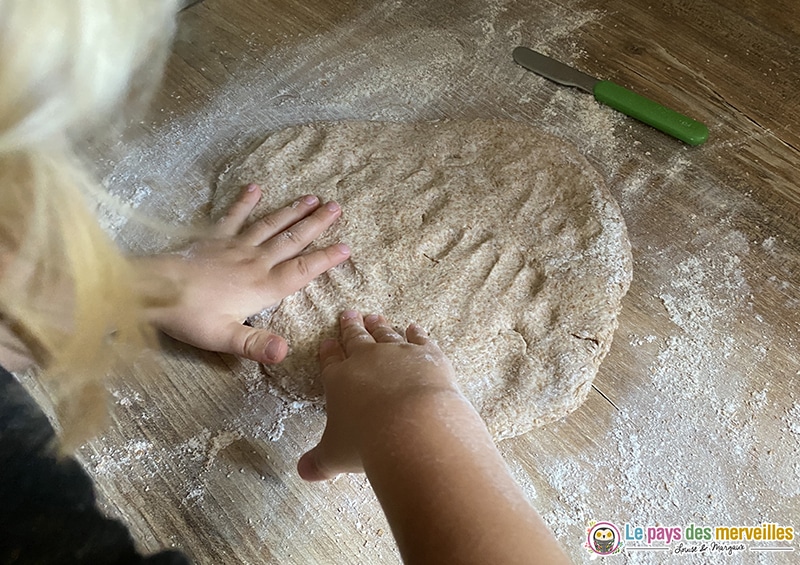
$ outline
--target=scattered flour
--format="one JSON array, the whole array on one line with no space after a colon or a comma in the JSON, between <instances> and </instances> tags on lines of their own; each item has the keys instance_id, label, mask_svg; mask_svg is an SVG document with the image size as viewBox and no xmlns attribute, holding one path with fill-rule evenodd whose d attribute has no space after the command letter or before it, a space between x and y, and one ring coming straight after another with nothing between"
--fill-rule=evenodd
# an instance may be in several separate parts
<instances>
[{"instance_id":1,"label":"scattered flour","mask_svg":"<svg viewBox=\"0 0 800 565\"><path fill-rule=\"evenodd\" d=\"M795 403L786 413L782 419L790 433L800 436L800 403Z\"/></svg>"},{"instance_id":2,"label":"scattered flour","mask_svg":"<svg viewBox=\"0 0 800 565\"><path fill-rule=\"evenodd\" d=\"M649 365L650 387L633 391L631 398L615 398L621 409L613 415L609 428L590 440L598 447L589 461L536 455L535 461L540 478L519 472L520 464L511 451L506 452L517 477L523 484L544 481L557 493L558 504L542 509L547 499L535 501L561 540L572 540L571 553L578 562L591 559L589 553L575 550L590 521L608 520L617 524L652 525L754 525L769 521L794 524L800 516L787 505L774 507L772 500L800 495L800 402L796 401L781 414L770 416L773 391L754 380L768 360L773 339L767 331L746 341L738 330L743 319L753 315L753 295L742 269L741 257L750 252L746 242L739 232L717 228L711 233L700 232L695 241L715 241L688 255L681 248L656 251L657 258L635 272L646 277L651 269L670 268L671 276L656 295L666 310L670 326L657 328L658 335L629 334L629 344L635 348L658 346ZM632 563L661 563L670 558L679 558L681 563L704 563L696 557L637 554L629 554ZM746 563L791 563L791 558L748 555ZM764 442L765 438L781 438L774 446Z\"/></svg>"}]
</instances>

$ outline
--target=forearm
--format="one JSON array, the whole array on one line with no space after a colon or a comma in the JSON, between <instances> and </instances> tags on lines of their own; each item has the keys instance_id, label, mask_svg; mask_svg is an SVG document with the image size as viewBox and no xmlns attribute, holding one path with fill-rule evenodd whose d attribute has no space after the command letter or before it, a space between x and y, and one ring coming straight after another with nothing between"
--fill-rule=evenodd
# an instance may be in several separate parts
<instances>
[{"instance_id":1,"label":"forearm","mask_svg":"<svg viewBox=\"0 0 800 565\"><path fill-rule=\"evenodd\" d=\"M464 398L454 392L444 392L412 399L393 413L381 415L380 433L372 432L361 450L365 470L386 514L404 559L408 563L568 563L557 543L514 481L480 418Z\"/></svg>"}]
</instances>

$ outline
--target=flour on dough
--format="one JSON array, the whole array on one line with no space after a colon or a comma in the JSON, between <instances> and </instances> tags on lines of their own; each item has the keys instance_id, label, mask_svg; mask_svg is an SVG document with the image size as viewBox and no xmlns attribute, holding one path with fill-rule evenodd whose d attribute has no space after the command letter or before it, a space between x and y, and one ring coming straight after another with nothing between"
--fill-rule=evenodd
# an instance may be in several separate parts
<instances>
[{"instance_id":1,"label":"flour on dough","mask_svg":"<svg viewBox=\"0 0 800 565\"><path fill-rule=\"evenodd\" d=\"M282 365L261 367L274 389L291 399L323 401L318 377L317 349L322 338L337 336L338 313L347 308L382 313L401 330L412 320L425 327L453 362L463 389L497 439L515 436L570 413L583 402L601 362L610 347L621 302L631 280L630 246L621 212L598 173L570 144L521 123L497 121L445 121L421 123L356 122L314 123L274 132L219 184L214 202L218 215L232 202L242 185L255 181L266 193L253 218L286 204L309 192L340 203L344 214L336 226L313 243L318 248L341 240L352 248L352 258L252 320L254 325L266 327L289 340L290 354Z\"/></svg>"}]
</instances>

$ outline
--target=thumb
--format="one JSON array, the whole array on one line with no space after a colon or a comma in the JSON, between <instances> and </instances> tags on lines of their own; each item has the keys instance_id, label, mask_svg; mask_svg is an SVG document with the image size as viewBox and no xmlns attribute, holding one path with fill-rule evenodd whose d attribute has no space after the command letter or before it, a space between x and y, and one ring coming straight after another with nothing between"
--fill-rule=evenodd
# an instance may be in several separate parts
<instances>
[{"instance_id":1,"label":"thumb","mask_svg":"<svg viewBox=\"0 0 800 565\"><path fill-rule=\"evenodd\" d=\"M265 364L281 363L288 353L288 345L283 338L268 331L236 323L231 326L228 352L243 357Z\"/></svg>"},{"instance_id":2,"label":"thumb","mask_svg":"<svg viewBox=\"0 0 800 565\"><path fill-rule=\"evenodd\" d=\"M302 455L297 464L297 471L301 478L306 481L321 481L330 479L336 476L337 473L331 473L324 470L319 461L320 449L319 445Z\"/></svg>"}]
</instances>

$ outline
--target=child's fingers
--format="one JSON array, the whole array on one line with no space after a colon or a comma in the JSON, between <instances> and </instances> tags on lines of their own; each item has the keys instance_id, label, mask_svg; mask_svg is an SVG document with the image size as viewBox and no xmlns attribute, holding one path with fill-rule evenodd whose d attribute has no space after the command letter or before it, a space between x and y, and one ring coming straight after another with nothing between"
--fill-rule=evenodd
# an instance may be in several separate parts
<instances>
[{"instance_id":1,"label":"child's fingers","mask_svg":"<svg viewBox=\"0 0 800 565\"><path fill-rule=\"evenodd\" d=\"M341 340L346 356L350 356L359 345L366 343L375 343L375 341L363 325L363 318L359 312L352 310L347 310L340 316L340 326Z\"/></svg>"},{"instance_id":2,"label":"child's fingers","mask_svg":"<svg viewBox=\"0 0 800 565\"><path fill-rule=\"evenodd\" d=\"M343 244L337 244L298 256L290 260L282 262L270 270L265 270L263 275L264 285L271 285L284 296L292 294L305 286L315 278L330 269L345 261L350 255L350 248ZM274 260L266 257L270 261Z\"/></svg>"},{"instance_id":3,"label":"child's fingers","mask_svg":"<svg viewBox=\"0 0 800 565\"><path fill-rule=\"evenodd\" d=\"M325 469L320 465L320 456L319 458L320 445L302 455L299 460L297 466L298 473L303 480L308 481L321 481L331 479L337 475Z\"/></svg>"},{"instance_id":4,"label":"child's fingers","mask_svg":"<svg viewBox=\"0 0 800 565\"><path fill-rule=\"evenodd\" d=\"M212 230L211 236L215 237L233 237L238 234L248 217L260 200L262 193L259 186L251 183L244 188L238 198L219 220Z\"/></svg>"},{"instance_id":5,"label":"child's fingers","mask_svg":"<svg viewBox=\"0 0 800 565\"><path fill-rule=\"evenodd\" d=\"M261 226L255 224L247 230L253 232L251 242L258 241L265 253L265 256L277 264L295 257L333 224L341 215L342 211L340 206L334 202L329 202L323 206L309 204L302 198L300 204L291 206L262 219ZM269 230L276 226L285 226L279 231L274 233Z\"/></svg>"},{"instance_id":6,"label":"child's fingers","mask_svg":"<svg viewBox=\"0 0 800 565\"><path fill-rule=\"evenodd\" d=\"M420 326L412 322L408 327L406 331L406 338L409 343L420 345L425 345L429 343L430 339L426 331Z\"/></svg>"},{"instance_id":7,"label":"child's fingers","mask_svg":"<svg viewBox=\"0 0 800 565\"><path fill-rule=\"evenodd\" d=\"M311 195L305 195L291 204L267 214L258 219L239 234L240 241L247 245L258 246L318 211L320 203L318 197Z\"/></svg>"},{"instance_id":8,"label":"child's fingers","mask_svg":"<svg viewBox=\"0 0 800 565\"><path fill-rule=\"evenodd\" d=\"M320 345L319 355L321 371L334 364L344 361L345 355L337 340L329 338L323 341Z\"/></svg>"},{"instance_id":9,"label":"child's fingers","mask_svg":"<svg viewBox=\"0 0 800 565\"><path fill-rule=\"evenodd\" d=\"M402 343L406 340L392 328L384 317L380 315L371 314L364 319L366 329L371 333L376 342Z\"/></svg>"}]
</instances>

